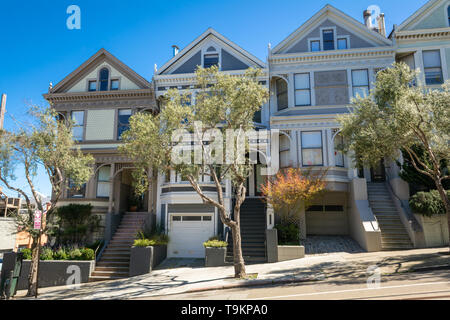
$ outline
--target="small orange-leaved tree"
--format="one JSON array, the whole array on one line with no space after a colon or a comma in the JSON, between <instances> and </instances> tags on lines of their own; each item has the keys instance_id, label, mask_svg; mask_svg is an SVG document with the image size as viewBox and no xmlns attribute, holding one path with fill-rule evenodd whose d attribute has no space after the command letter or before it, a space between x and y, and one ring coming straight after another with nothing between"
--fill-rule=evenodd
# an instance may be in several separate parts
<instances>
[{"instance_id":1,"label":"small orange-leaved tree","mask_svg":"<svg viewBox=\"0 0 450 320\"><path fill-rule=\"evenodd\" d=\"M266 184L261 185L261 191L267 203L272 206L275 212L280 218L280 223L275 226L279 233L279 241L287 243L299 241L299 225L302 206L306 210L312 203L326 188L326 183L324 179L327 170L313 170L310 168L304 170L297 168L288 168L280 171L275 177L267 180Z\"/></svg>"}]
</instances>

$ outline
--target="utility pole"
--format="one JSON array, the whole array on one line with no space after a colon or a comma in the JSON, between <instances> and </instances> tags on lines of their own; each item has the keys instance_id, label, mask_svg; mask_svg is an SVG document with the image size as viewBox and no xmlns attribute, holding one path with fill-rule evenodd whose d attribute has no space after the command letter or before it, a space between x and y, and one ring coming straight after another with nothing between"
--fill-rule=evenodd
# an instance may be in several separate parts
<instances>
[{"instance_id":1,"label":"utility pole","mask_svg":"<svg viewBox=\"0 0 450 320\"><path fill-rule=\"evenodd\" d=\"M1 96L0 113L0 130L3 129L4 119L6 111L6 94L2 94Z\"/></svg>"}]
</instances>

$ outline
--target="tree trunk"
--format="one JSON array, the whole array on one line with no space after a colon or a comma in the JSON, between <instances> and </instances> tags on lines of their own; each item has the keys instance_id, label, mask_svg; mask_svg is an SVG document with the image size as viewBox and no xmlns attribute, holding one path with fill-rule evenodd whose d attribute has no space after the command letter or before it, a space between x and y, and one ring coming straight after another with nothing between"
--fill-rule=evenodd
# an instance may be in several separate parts
<instances>
[{"instance_id":1,"label":"tree trunk","mask_svg":"<svg viewBox=\"0 0 450 320\"><path fill-rule=\"evenodd\" d=\"M235 207L234 214L234 221L236 222L232 227L233 248L234 262L235 274L235 278L242 278L246 277L245 263L243 257L241 241L240 224L240 207L238 208Z\"/></svg>"},{"instance_id":2,"label":"tree trunk","mask_svg":"<svg viewBox=\"0 0 450 320\"><path fill-rule=\"evenodd\" d=\"M27 295L28 297L37 296L38 287L38 269L40 250L40 241L39 237L33 237L32 250L32 258L30 267L30 271L28 279L28 290Z\"/></svg>"}]
</instances>

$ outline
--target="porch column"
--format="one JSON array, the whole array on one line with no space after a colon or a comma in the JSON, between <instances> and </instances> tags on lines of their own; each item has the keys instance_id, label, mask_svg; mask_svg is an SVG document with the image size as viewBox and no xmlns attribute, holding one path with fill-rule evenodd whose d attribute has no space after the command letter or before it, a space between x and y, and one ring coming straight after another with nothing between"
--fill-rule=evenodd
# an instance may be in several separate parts
<instances>
[{"instance_id":1,"label":"porch column","mask_svg":"<svg viewBox=\"0 0 450 320\"><path fill-rule=\"evenodd\" d=\"M115 163L112 163L110 169L110 185L109 196L108 211L106 214L105 235L105 240L109 241L111 239L112 235L112 219L113 211L112 213L113 207L114 186L114 185Z\"/></svg>"}]
</instances>

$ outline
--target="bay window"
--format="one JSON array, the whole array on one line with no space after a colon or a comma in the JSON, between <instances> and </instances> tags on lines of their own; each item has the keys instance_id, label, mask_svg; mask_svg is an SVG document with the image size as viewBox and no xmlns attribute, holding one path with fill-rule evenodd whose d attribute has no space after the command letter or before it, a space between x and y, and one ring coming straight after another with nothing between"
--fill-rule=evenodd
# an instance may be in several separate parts
<instances>
[{"instance_id":1,"label":"bay window","mask_svg":"<svg viewBox=\"0 0 450 320\"><path fill-rule=\"evenodd\" d=\"M303 73L301 74L295 74L295 98L296 106L307 106L311 105L310 81L310 74L308 73Z\"/></svg>"},{"instance_id":2,"label":"bay window","mask_svg":"<svg viewBox=\"0 0 450 320\"><path fill-rule=\"evenodd\" d=\"M357 94L358 95L362 97L366 97L369 93L369 86L368 71L369 70L366 69L362 70L352 70L352 79L353 97L357 98Z\"/></svg>"},{"instance_id":3,"label":"bay window","mask_svg":"<svg viewBox=\"0 0 450 320\"><path fill-rule=\"evenodd\" d=\"M432 50L430 51L423 51L423 55L424 69L426 84L428 85L443 84L442 68L441 63L440 50Z\"/></svg>"},{"instance_id":4,"label":"bay window","mask_svg":"<svg viewBox=\"0 0 450 320\"><path fill-rule=\"evenodd\" d=\"M132 110L130 109L119 109L118 112L118 124L117 139L120 140L123 133L129 129L129 118L130 118L132 114Z\"/></svg>"},{"instance_id":5,"label":"bay window","mask_svg":"<svg viewBox=\"0 0 450 320\"><path fill-rule=\"evenodd\" d=\"M73 124L72 131L73 139L76 141L82 141L84 136L84 111L72 111L71 116L71 117Z\"/></svg>"},{"instance_id":6,"label":"bay window","mask_svg":"<svg viewBox=\"0 0 450 320\"><path fill-rule=\"evenodd\" d=\"M322 131L311 131L309 132L301 132L301 141L302 163L303 166L323 166L323 156Z\"/></svg>"}]
</instances>

